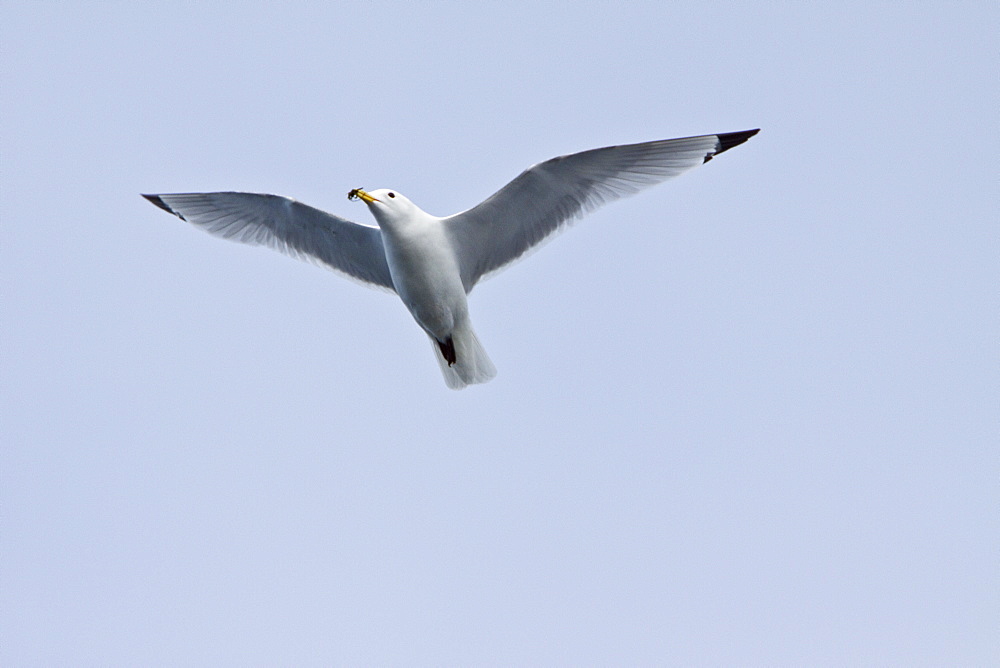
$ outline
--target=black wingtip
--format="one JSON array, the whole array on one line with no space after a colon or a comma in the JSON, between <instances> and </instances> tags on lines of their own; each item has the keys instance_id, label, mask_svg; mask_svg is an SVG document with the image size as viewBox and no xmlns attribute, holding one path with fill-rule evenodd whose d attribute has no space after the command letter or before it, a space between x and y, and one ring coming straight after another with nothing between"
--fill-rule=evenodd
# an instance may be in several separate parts
<instances>
[{"instance_id":1,"label":"black wingtip","mask_svg":"<svg viewBox=\"0 0 1000 668\"><path fill-rule=\"evenodd\" d=\"M163 201L159 195L141 194L142 197L158 207L170 213L179 217L184 220L183 216L182 216Z\"/></svg>"},{"instance_id":2,"label":"black wingtip","mask_svg":"<svg viewBox=\"0 0 1000 668\"><path fill-rule=\"evenodd\" d=\"M159 195L141 194L141 196L153 204L168 212L173 213L169 206L163 201Z\"/></svg>"},{"instance_id":3,"label":"black wingtip","mask_svg":"<svg viewBox=\"0 0 1000 668\"><path fill-rule=\"evenodd\" d=\"M716 135L719 143L718 149L705 157L704 162L707 162L715 156L743 143L758 133L760 128L751 130L728 133L723 133Z\"/></svg>"}]
</instances>

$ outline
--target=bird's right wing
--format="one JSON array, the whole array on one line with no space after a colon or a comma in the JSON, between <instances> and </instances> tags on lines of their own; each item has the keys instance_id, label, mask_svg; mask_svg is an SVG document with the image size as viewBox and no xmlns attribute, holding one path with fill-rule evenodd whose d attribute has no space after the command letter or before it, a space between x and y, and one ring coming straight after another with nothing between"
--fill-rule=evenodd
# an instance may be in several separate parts
<instances>
[{"instance_id":1,"label":"bird's right wing","mask_svg":"<svg viewBox=\"0 0 1000 668\"><path fill-rule=\"evenodd\" d=\"M747 140L757 132L752 130L607 147L554 158L530 167L492 196L473 208L445 219L444 223L459 257L462 280L467 293L484 274L493 272L519 257L532 247L573 220L606 202L625 196L678 175Z\"/></svg>"},{"instance_id":2,"label":"bird's right wing","mask_svg":"<svg viewBox=\"0 0 1000 668\"><path fill-rule=\"evenodd\" d=\"M351 222L285 197L266 194L231 192L203 193L143 195L150 202L216 236L254 245L265 245L294 256L315 260L332 269L364 282L394 291L379 229Z\"/></svg>"}]
</instances>

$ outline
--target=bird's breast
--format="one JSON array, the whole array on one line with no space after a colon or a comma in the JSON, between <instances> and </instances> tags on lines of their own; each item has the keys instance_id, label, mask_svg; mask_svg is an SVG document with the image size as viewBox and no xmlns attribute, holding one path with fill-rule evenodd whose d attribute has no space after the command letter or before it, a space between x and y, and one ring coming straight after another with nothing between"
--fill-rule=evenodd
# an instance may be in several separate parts
<instances>
[{"instance_id":1,"label":"bird's breast","mask_svg":"<svg viewBox=\"0 0 1000 668\"><path fill-rule=\"evenodd\" d=\"M429 332L436 335L445 335L450 332L456 322L467 315L466 297L460 274L456 256L442 229L409 230L401 232L396 231L382 235L390 272L396 291L417 321Z\"/></svg>"}]
</instances>

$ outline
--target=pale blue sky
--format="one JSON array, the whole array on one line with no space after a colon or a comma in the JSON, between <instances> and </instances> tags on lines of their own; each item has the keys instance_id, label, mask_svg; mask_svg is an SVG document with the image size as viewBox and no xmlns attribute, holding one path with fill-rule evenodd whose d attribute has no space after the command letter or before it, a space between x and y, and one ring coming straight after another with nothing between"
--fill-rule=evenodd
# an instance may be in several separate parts
<instances>
[{"instance_id":1,"label":"pale blue sky","mask_svg":"<svg viewBox=\"0 0 1000 668\"><path fill-rule=\"evenodd\" d=\"M1000 663L997 232L1000 143L996 3L496 3L283 3L3 3L0 7L0 176L2 373L0 499L0 663L7 665L350 664L983 665ZM142 201L139 192L242 190L285 194L343 216L371 222L365 206L345 199L350 187L396 187L432 214L450 214L478 202L535 161L602 145L754 128L761 134L691 174L602 209L472 293L471 310L480 337L500 371L494 382L457 393L445 388L425 338L397 299L283 255L214 239Z\"/></svg>"}]
</instances>

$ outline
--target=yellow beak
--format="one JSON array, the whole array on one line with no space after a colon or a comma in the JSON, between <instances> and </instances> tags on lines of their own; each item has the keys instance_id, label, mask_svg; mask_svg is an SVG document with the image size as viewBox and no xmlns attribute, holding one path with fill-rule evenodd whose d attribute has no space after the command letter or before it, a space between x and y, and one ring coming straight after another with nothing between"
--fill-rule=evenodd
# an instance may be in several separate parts
<instances>
[{"instance_id":1,"label":"yellow beak","mask_svg":"<svg viewBox=\"0 0 1000 668\"><path fill-rule=\"evenodd\" d=\"M351 190L348 194L348 199L351 200L358 198L362 200L367 203L377 202L381 201L373 197L361 188L356 188Z\"/></svg>"}]
</instances>

